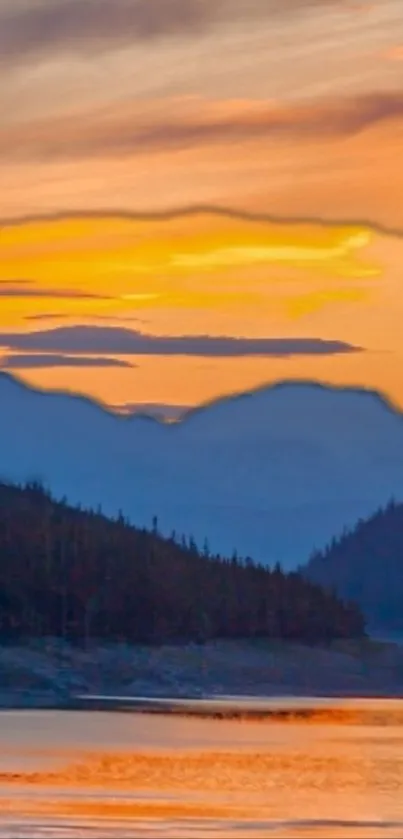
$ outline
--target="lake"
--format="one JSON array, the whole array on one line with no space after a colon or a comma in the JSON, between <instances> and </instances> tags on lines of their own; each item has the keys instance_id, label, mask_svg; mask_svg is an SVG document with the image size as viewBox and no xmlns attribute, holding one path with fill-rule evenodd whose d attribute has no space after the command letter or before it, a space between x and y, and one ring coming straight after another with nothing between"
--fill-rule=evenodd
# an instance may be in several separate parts
<instances>
[{"instance_id":1,"label":"lake","mask_svg":"<svg viewBox=\"0 0 403 839\"><path fill-rule=\"evenodd\" d=\"M246 721L114 712L6 711L0 713L0 837L82 837L86 839L145 837L272 837L397 837L403 835L403 727L388 717L387 702L379 702L382 715L376 725L331 719L324 721ZM389 707L403 711L403 701L397 700Z\"/></svg>"}]
</instances>

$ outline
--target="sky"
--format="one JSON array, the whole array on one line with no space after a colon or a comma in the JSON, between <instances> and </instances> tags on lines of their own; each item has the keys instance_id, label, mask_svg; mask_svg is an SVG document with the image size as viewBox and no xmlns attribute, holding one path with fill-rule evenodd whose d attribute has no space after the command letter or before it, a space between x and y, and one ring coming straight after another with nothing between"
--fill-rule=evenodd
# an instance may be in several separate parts
<instances>
[{"instance_id":1,"label":"sky","mask_svg":"<svg viewBox=\"0 0 403 839\"><path fill-rule=\"evenodd\" d=\"M37 387L83 393L119 411L154 406L171 417L183 408L285 379L301 379L377 389L403 410L403 275L403 14L398 0L155 0L0 0L0 368Z\"/></svg>"}]
</instances>

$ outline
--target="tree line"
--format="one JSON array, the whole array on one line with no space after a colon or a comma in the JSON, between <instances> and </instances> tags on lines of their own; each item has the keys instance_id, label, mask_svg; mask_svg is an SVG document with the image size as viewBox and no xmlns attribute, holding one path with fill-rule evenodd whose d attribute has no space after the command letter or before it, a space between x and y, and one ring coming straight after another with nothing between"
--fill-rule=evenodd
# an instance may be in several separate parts
<instances>
[{"instance_id":1,"label":"tree line","mask_svg":"<svg viewBox=\"0 0 403 839\"><path fill-rule=\"evenodd\" d=\"M203 641L216 638L266 637L298 640L310 643L322 643L337 638L355 637L365 635L365 622L357 604L343 600L298 573L285 573L278 565L269 568L235 556L228 558L211 554L207 542L200 550L193 539L162 538L155 518L150 530L133 527L121 513L116 519L107 518L100 510L85 510L54 499L40 483L33 481L22 486L0 483L0 641L42 636L62 637L78 643L91 638L146 643Z\"/></svg>"},{"instance_id":2,"label":"tree line","mask_svg":"<svg viewBox=\"0 0 403 839\"><path fill-rule=\"evenodd\" d=\"M339 538L334 538L324 550L315 552L306 566L300 569L307 579L333 589L341 597L354 599L360 606L369 624L374 628L385 628L399 632L403 632L403 504L391 500L387 506L378 510L366 520L360 519L352 529L344 531Z\"/></svg>"}]
</instances>

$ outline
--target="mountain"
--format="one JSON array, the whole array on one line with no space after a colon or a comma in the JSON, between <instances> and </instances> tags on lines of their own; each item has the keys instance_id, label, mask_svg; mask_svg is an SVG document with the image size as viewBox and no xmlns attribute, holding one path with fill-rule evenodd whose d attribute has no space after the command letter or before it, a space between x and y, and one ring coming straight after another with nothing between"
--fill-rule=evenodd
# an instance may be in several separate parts
<instances>
[{"instance_id":1,"label":"mountain","mask_svg":"<svg viewBox=\"0 0 403 839\"><path fill-rule=\"evenodd\" d=\"M306 566L300 569L306 578L337 591L340 596L356 600L360 605L371 627L397 633L403 633L403 504L392 502L366 520L358 522L355 527L330 543L323 551L315 553Z\"/></svg>"},{"instance_id":2,"label":"mountain","mask_svg":"<svg viewBox=\"0 0 403 839\"><path fill-rule=\"evenodd\" d=\"M346 603L295 573L287 574L277 568L271 570L262 566L200 553L194 544L178 544L175 540L161 538L155 526L152 532L132 527L120 514L114 521L94 511L84 511L56 501L38 483L32 482L22 487L0 484L0 635L1 641L46 636L82 641L91 638L130 642L203 641L216 638L270 637L318 643L338 638L364 638L365 623L357 606Z\"/></svg>"},{"instance_id":3,"label":"mountain","mask_svg":"<svg viewBox=\"0 0 403 839\"><path fill-rule=\"evenodd\" d=\"M200 545L207 536L212 550L228 555L234 550L266 563L282 562L286 568L296 567L334 535L388 501L392 496L403 500L403 417L375 393L350 389L345 390L308 383L285 383L220 401L186 414L181 423L166 424L141 416L115 416L87 399L66 394L34 392L9 375L0 373L0 476L21 482L34 477L43 481L57 495L90 507L100 502L106 514L116 514L119 509L138 525L149 525L156 514L161 532L191 533Z\"/></svg>"}]
</instances>

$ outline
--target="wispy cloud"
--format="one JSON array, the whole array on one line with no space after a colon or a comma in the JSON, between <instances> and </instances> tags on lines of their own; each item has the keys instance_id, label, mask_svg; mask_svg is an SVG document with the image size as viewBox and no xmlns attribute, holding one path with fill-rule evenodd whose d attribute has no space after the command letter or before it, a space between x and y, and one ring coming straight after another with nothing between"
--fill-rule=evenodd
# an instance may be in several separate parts
<instances>
[{"instance_id":1,"label":"wispy cloud","mask_svg":"<svg viewBox=\"0 0 403 839\"><path fill-rule=\"evenodd\" d=\"M96 300L109 300L114 298L107 296L94 293L85 292L73 289L41 288L35 288L27 286L24 281L20 284L4 285L0 285L0 297L7 298L38 298L71 299Z\"/></svg>"},{"instance_id":2,"label":"wispy cloud","mask_svg":"<svg viewBox=\"0 0 403 839\"><path fill-rule=\"evenodd\" d=\"M14 5L13 0L0 6L0 53L8 59L32 56L42 53L66 50L80 52L90 49L102 50L113 45L131 44L135 39L148 40L203 31L209 27L222 9L231 5L225 0L156 0L114 0L113 4L108 0L48 0L39 4Z\"/></svg>"},{"instance_id":3,"label":"wispy cloud","mask_svg":"<svg viewBox=\"0 0 403 839\"><path fill-rule=\"evenodd\" d=\"M162 109L156 102L152 108L139 102L123 107L76 113L74 119L63 117L33 121L28 125L22 122L0 128L0 157L9 161L68 159L75 159L100 156L121 157L127 155L191 148L207 145L240 143L267 138L329 138L350 136L374 125L403 117L403 93L385 92L331 100L325 99L312 104L290 105L249 101L209 102L201 100L172 100L171 107Z\"/></svg>"},{"instance_id":4,"label":"wispy cloud","mask_svg":"<svg viewBox=\"0 0 403 839\"><path fill-rule=\"evenodd\" d=\"M19 279L13 279L12 282L13 287L25 287L34 283L34 279L23 279L17 278ZM3 285L10 285L10 280L8 279L0 279L0 290L2 286Z\"/></svg>"},{"instance_id":5,"label":"wispy cloud","mask_svg":"<svg viewBox=\"0 0 403 839\"><path fill-rule=\"evenodd\" d=\"M132 368L136 366L124 360L106 357L91 357L57 354L22 354L18 355L7 355L0 358L0 369L21 369L75 367L81 367L85 368L92 367L111 368L115 367L124 368Z\"/></svg>"},{"instance_id":6,"label":"wispy cloud","mask_svg":"<svg viewBox=\"0 0 403 839\"><path fill-rule=\"evenodd\" d=\"M38 322L56 320L82 320L86 317L93 321L111 323L147 323L149 319L126 315L101 315L92 313L82 316L75 312L45 312L39 313L29 314L24 317L24 320L30 322Z\"/></svg>"},{"instance_id":7,"label":"wispy cloud","mask_svg":"<svg viewBox=\"0 0 403 839\"><path fill-rule=\"evenodd\" d=\"M90 50L99 51L132 44L136 40L144 42L170 38L200 36L224 22L248 21L316 5L340 5L341 0L250 0L112 0L43 0L39 3L21 2L17 0L2 0L0 7L0 53L6 60L25 60L41 54L60 52L86 53Z\"/></svg>"},{"instance_id":8,"label":"wispy cloud","mask_svg":"<svg viewBox=\"0 0 403 839\"><path fill-rule=\"evenodd\" d=\"M316 355L327 355L356 352L362 349L342 341L326 340L311 338L286 338L282 339L217 337L205 335L196 336L158 337L123 328L80 326L73 326L26 333L0 333L0 344L11 349L21 350L54 351L72 353L113 353L119 355L154 355L224 357Z\"/></svg>"},{"instance_id":9,"label":"wispy cloud","mask_svg":"<svg viewBox=\"0 0 403 839\"><path fill-rule=\"evenodd\" d=\"M57 312L52 312L46 313L29 314L25 316L24 320L29 321L40 321L68 319L75 318L75 314L71 313Z\"/></svg>"}]
</instances>

